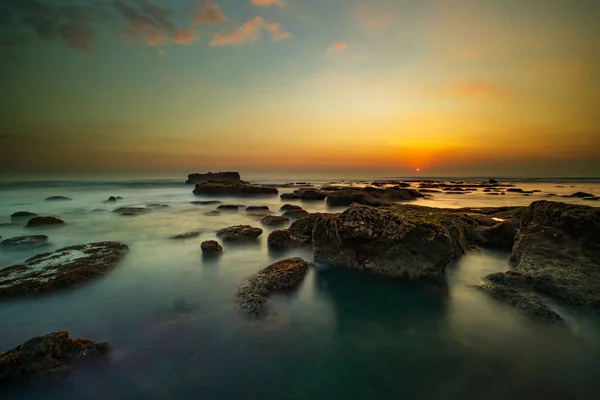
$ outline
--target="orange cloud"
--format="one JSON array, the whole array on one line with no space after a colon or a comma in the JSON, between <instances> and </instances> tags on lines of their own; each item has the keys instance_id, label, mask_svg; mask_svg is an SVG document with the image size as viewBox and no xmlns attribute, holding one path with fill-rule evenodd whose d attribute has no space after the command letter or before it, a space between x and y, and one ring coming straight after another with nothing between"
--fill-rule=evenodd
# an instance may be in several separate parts
<instances>
[{"instance_id":1,"label":"orange cloud","mask_svg":"<svg viewBox=\"0 0 600 400\"><path fill-rule=\"evenodd\" d=\"M227 20L226 15L222 11L219 6L211 1L204 1L197 6L196 12L193 18L193 22L197 24L209 25L214 26L219 24Z\"/></svg>"},{"instance_id":2,"label":"orange cloud","mask_svg":"<svg viewBox=\"0 0 600 400\"><path fill-rule=\"evenodd\" d=\"M354 9L355 18L361 27L365 30L375 32L384 30L391 24L393 13L391 9L391 3L388 1L374 1L368 2L364 1L357 4Z\"/></svg>"},{"instance_id":3,"label":"orange cloud","mask_svg":"<svg viewBox=\"0 0 600 400\"><path fill-rule=\"evenodd\" d=\"M121 34L130 38L144 40L145 43L154 46L160 46L168 43L168 39L151 23L147 19L138 18L130 20L130 26L122 30Z\"/></svg>"},{"instance_id":4,"label":"orange cloud","mask_svg":"<svg viewBox=\"0 0 600 400\"><path fill-rule=\"evenodd\" d=\"M345 42L338 42L331 46L330 50L337 52L342 52L347 50L348 46Z\"/></svg>"},{"instance_id":5,"label":"orange cloud","mask_svg":"<svg viewBox=\"0 0 600 400\"><path fill-rule=\"evenodd\" d=\"M253 42L259 39L264 31L270 34L273 41L278 41L287 39L293 37L291 33L283 31L279 23L270 23L258 16L253 19L245 23L240 27L236 29L224 30L215 34L210 44L214 46L237 45L241 45L247 42Z\"/></svg>"},{"instance_id":6,"label":"orange cloud","mask_svg":"<svg viewBox=\"0 0 600 400\"><path fill-rule=\"evenodd\" d=\"M284 6L284 4L285 4L283 0L252 0L252 4L256 6L265 7L271 6L272 5L276 5L280 7Z\"/></svg>"},{"instance_id":7,"label":"orange cloud","mask_svg":"<svg viewBox=\"0 0 600 400\"><path fill-rule=\"evenodd\" d=\"M174 43L187 45L195 42L199 40L197 36L196 30L192 28L180 28L175 30L172 36L172 40Z\"/></svg>"}]
</instances>

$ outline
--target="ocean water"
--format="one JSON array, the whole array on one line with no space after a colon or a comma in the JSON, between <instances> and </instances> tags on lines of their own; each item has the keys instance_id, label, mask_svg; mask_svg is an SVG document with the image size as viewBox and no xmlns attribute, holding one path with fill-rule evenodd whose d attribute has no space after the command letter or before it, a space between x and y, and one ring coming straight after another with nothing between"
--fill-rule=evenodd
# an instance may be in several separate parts
<instances>
[{"instance_id":1,"label":"ocean water","mask_svg":"<svg viewBox=\"0 0 600 400\"><path fill-rule=\"evenodd\" d=\"M567 320L568 329L532 322L510 307L496 302L471 287L487 274L508 269L508 253L476 250L449 266L444 280L419 282L403 282L320 265L311 271L299 290L272 296L269 303L274 313L262 321L247 320L239 314L233 297L237 288L246 278L275 261L296 255L312 261L311 251L301 250L271 254L265 243L270 229L265 227L258 243L244 246L225 245L223 257L215 261L203 260L199 243L215 238L214 230L237 224L262 225L243 210L210 217L203 214L217 206L197 206L189 203L200 198L192 195L192 187L175 180L152 181L0 183L0 223L9 222L12 212L27 211L64 218L66 226L34 230L49 235L51 244L42 250L0 250L0 268L16 264L35 254L70 245L105 240L121 241L131 248L124 261L104 277L77 288L34 299L0 301L0 351L7 350L35 336L66 329L72 336L110 342L114 350L108 365L76 371L62 386L18 388L6 393L10 399L354 399L406 398L413 399L534 399L593 399L600 388L597 373L600 369L600 321L594 315L548 303ZM547 194L567 195L580 190L600 195L600 184L592 182L519 182L521 189L543 191L532 195L488 196L481 192L462 195L435 194L432 198L418 200L414 204L442 207L525 205L543 198L590 205L600 204L571 198L547 198ZM224 204L267 205L276 212L284 202L277 197L255 198L220 198L216 196L201 199L222 200ZM118 206L139 206L152 203L166 204L170 207L133 218L110 212ZM20 225L0 225L0 234L4 238L32 233ZM195 229L203 232L199 238L175 242L168 237ZM324 202L297 202L310 212L331 211ZM45 202L46 196L71 196L68 202ZM110 196L123 196L118 205L102 203Z\"/></svg>"}]
</instances>

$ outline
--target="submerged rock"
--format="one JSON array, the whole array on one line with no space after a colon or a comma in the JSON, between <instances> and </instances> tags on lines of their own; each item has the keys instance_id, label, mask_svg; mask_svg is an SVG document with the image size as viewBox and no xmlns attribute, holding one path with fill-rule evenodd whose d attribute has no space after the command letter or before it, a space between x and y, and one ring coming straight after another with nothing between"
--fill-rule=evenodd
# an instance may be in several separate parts
<instances>
[{"instance_id":1,"label":"submerged rock","mask_svg":"<svg viewBox=\"0 0 600 400\"><path fill-rule=\"evenodd\" d=\"M218 216L222 213L220 211L214 210L213 211L205 212L204 215L207 216Z\"/></svg>"},{"instance_id":2,"label":"submerged rock","mask_svg":"<svg viewBox=\"0 0 600 400\"><path fill-rule=\"evenodd\" d=\"M110 351L109 343L98 343L84 339L70 339L68 332L62 331L31 339L17 347L0 354L0 386L6 386L40 380L46 383L56 383L63 379L74 369L80 366L106 358Z\"/></svg>"},{"instance_id":3,"label":"submerged rock","mask_svg":"<svg viewBox=\"0 0 600 400\"><path fill-rule=\"evenodd\" d=\"M219 210L226 211L238 211L240 207L237 205L220 205L216 208Z\"/></svg>"},{"instance_id":4,"label":"submerged rock","mask_svg":"<svg viewBox=\"0 0 600 400\"><path fill-rule=\"evenodd\" d=\"M171 206L164 204L153 203L151 204L147 204L146 207L156 209L168 208Z\"/></svg>"},{"instance_id":5,"label":"submerged rock","mask_svg":"<svg viewBox=\"0 0 600 400\"><path fill-rule=\"evenodd\" d=\"M216 241L212 240L210 241L206 241L201 244L201 249L202 251L204 256L215 256L221 254L223 251L222 246Z\"/></svg>"},{"instance_id":6,"label":"submerged rock","mask_svg":"<svg viewBox=\"0 0 600 400\"><path fill-rule=\"evenodd\" d=\"M14 237L7 239L3 240L0 244L1 247L10 248L16 248L20 249L25 248L31 248L40 247L44 246L48 244L48 236L44 235L28 235L26 236L22 236Z\"/></svg>"},{"instance_id":7,"label":"submerged rock","mask_svg":"<svg viewBox=\"0 0 600 400\"><path fill-rule=\"evenodd\" d=\"M594 195L589 193L581 192L578 192L571 194L569 197L581 198L594 197Z\"/></svg>"},{"instance_id":8,"label":"submerged rock","mask_svg":"<svg viewBox=\"0 0 600 400\"><path fill-rule=\"evenodd\" d=\"M600 313L600 208L547 201L535 201L527 208L521 218L521 224L510 259L511 271L490 274L485 278L492 283L505 286L518 291L533 291L547 296L564 304L584 306Z\"/></svg>"},{"instance_id":9,"label":"submerged rock","mask_svg":"<svg viewBox=\"0 0 600 400\"><path fill-rule=\"evenodd\" d=\"M62 196L52 196L47 198L46 197L46 201L68 201L72 200L71 198Z\"/></svg>"},{"instance_id":10,"label":"submerged rock","mask_svg":"<svg viewBox=\"0 0 600 400\"><path fill-rule=\"evenodd\" d=\"M121 207L114 210L113 209L113 213L116 213L122 216L137 216L145 214L150 212L151 210L147 208L139 207Z\"/></svg>"},{"instance_id":11,"label":"submerged rock","mask_svg":"<svg viewBox=\"0 0 600 400\"><path fill-rule=\"evenodd\" d=\"M117 198L115 196L111 196L105 201L104 202L104 203L113 202L117 202Z\"/></svg>"},{"instance_id":12,"label":"submerged rock","mask_svg":"<svg viewBox=\"0 0 600 400\"><path fill-rule=\"evenodd\" d=\"M58 218L52 217L34 217L30 219L29 219L26 225L26 227L38 227L42 226L59 225L64 225L65 223L64 221Z\"/></svg>"},{"instance_id":13,"label":"submerged rock","mask_svg":"<svg viewBox=\"0 0 600 400\"><path fill-rule=\"evenodd\" d=\"M241 311L250 317L263 318L269 314L269 310L267 304L267 300L271 293L282 290L292 289L298 287L302 282L312 264L297 257L283 260L272 264L258 272L241 285L236 293L236 297Z\"/></svg>"},{"instance_id":14,"label":"submerged rock","mask_svg":"<svg viewBox=\"0 0 600 400\"><path fill-rule=\"evenodd\" d=\"M269 207L267 206L248 206L246 209L247 212L267 211L269 211Z\"/></svg>"},{"instance_id":15,"label":"submerged rock","mask_svg":"<svg viewBox=\"0 0 600 400\"><path fill-rule=\"evenodd\" d=\"M45 253L29 258L21 264L11 266L0 270L0 297L22 297L37 296L49 292L71 287L103 275L117 265L124 257L128 249L126 245L116 242L97 242L93 243L65 247L50 253Z\"/></svg>"},{"instance_id":16,"label":"submerged rock","mask_svg":"<svg viewBox=\"0 0 600 400\"><path fill-rule=\"evenodd\" d=\"M214 205L223 203L220 201L214 200L210 200L208 201L192 201L191 204L198 205Z\"/></svg>"},{"instance_id":17,"label":"submerged rock","mask_svg":"<svg viewBox=\"0 0 600 400\"><path fill-rule=\"evenodd\" d=\"M195 238L200 236L201 232L197 231L193 231L189 232L173 236L169 239L178 240L182 240Z\"/></svg>"},{"instance_id":18,"label":"submerged rock","mask_svg":"<svg viewBox=\"0 0 600 400\"><path fill-rule=\"evenodd\" d=\"M17 222L25 219L29 219L33 217L37 217L38 215L34 213L26 211L18 211L20 212L16 212L11 215L11 221L13 222Z\"/></svg>"},{"instance_id":19,"label":"submerged rock","mask_svg":"<svg viewBox=\"0 0 600 400\"><path fill-rule=\"evenodd\" d=\"M289 210L284 212L281 216L292 219L298 219L309 214L307 211L301 209L299 210L292 209L294 210Z\"/></svg>"},{"instance_id":20,"label":"submerged rock","mask_svg":"<svg viewBox=\"0 0 600 400\"><path fill-rule=\"evenodd\" d=\"M197 183L193 193L196 195L216 195L239 196L262 195L277 195L279 191L275 188L272 188L254 185L242 182L212 181L206 181L208 182Z\"/></svg>"},{"instance_id":21,"label":"submerged rock","mask_svg":"<svg viewBox=\"0 0 600 400\"><path fill-rule=\"evenodd\" d=\"M263 230L259 228L253 227L249 225L239 225L217 230L216 235L226 242L246 242L255 241L263 232Z\"/></svg>"},{"instance_id":22,"label":"submerged rock","mask_svg":"<svg viewBox=\"0 0 600 400\"><path fill-rule=\"evenodd\" d=\"M301 207L297 205L286 204L282 206L281 205L280 211L303 210L302 207Z\"/></svg>"},{"instance_id":23,"label":"submerged rock","mask_svg":"<svg viewBox=\"0 0 600 400\"><path fill-rule=\"evenodd\" d=\"M268 215L261 219L261 223L267 226L280 226L284 225L289 222L288 218L282 216Z\"/></svg>"},{"instance_id":24,"label":"submerged rock","mask_svg":"<svg viewBox=\"0 0 600 400\"><path fill-rule=\"evenodd\" d=\"M243 182L239 173L237 172L219 172L215 173L209 172L207 173L197 173L189 174L186 184L196 184L204 182L213 181L238 182Z\"/></svg>"},{"instance_id":25,"label":"submerged rock","mask_svg":"<svg viewBox=\"0 0 600 400\"><path fill-rule=\"evenodd\" d=\"M502 285L488 284L484 284L477 287L482 291L494 298L515 307L532 319L546 322L557 323L565 323L561 316L543 304L537 295L514 289Z\"/></svg>"}]
</instances>

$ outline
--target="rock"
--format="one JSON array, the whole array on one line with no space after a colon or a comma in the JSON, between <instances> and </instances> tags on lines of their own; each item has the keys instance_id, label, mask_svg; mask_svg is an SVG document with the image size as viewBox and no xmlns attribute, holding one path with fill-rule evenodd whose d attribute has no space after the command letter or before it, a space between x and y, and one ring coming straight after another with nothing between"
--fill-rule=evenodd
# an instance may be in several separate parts
<instances>
[{"instance_id":1,"label":"rock","mask_svg":"<svg viewBox=\"0 0 600 400\"><path fill-rule=\"evenodd\" d=\"M434 189L428 189L424 188L426 189L419 189L418 191L421 193L441 193L442 191Z\"/></svg>"},{"instance_id":2,"label":"rock","mask_svg":"<svg viewBox=\"0 0 600 400\"><path fill-rule=\"evenodd\" d=\"M468 193L469 192L461 191L445 191L444 193L448 195L463 195Z\"/></svg>"},{"instance_id":3,"label":"rock","mask_svg":"<svg viewBox=\"0 0 600 400\"><path fill-rule=\"evenodd\" d=\"M173 236L169 239L178 240L182 240L195 238L200 236L201 232L197 231L193 231L189 232Z\"/></svg>"},{"instance_id":4,"label":"rock","mask_svg":"<svg viewBox=\"0 0 600 400\"><path fill-rule=\"evenodd\" d=\"M247 212L267 211L269 211L269 207L267 206L248 206L246 209Z\"/></svg>"},{"instance_id":5,"label":"rock","mask_svg":"<svg viewBox=\"0 0 600 400\"><path fill-rule=\"evenodd\" d=\"M300 210L303 210L302 207L296 205L286 204L280 208L280 211Z\"/></svg>"},{"instance_id":6,"label":"rock","mask_svg":"<svg viewBox=\"0 0 600 400\"><path fill-rule=\"evenodd\" d=\"M281 230L277 230L270 233L267 239L268 247L273 250L284 250L296 247L301 247L306 246L311 244L311 236L301 235L296 234L292 233L289 229L285 229Z\"/></svg>"},{"instance_id":7,"label":"rock","mask_svg":"<svg viewBox=\"0 0 600 400\"><path fill-rule=\"evenodd\" d=\"M594 197L594 195L589 193L581 192L577 192L572 194L569 196L571 197L579 198Z\"/></svg>"},{"instance_id":8,"label":"rock","mask_svg":"<svg viewBox=\"0 0 600 400\"><path fill-rule=\"evenodd\" d=\"M292 219L297 219L309 214L307 211L301 209L299 210L290 210L286 211L281 215L284 217Z\"/></svg>"},{"instance_id":9,"label":"rock","mask_svg":"<svg viewBox=\"0 0 600 400\"><path fill-rule=\"evenodd\" d=\"M600 208L547 201L535 201L527 208L521 218L521 225L510 258L511 267L510 271L491 274L486 277L488 281L520 291L532 291L542 294L566 305L584 306L600 313Z\"/></svg>"},{"instance_id":10,"label":"rock","mask_svg":"<svg viewBox=\"0 0 600 400\"><path fill-rule=\"evenodd\" d=\"M588 201L596 201L600 200L600 197L586 197L584 198L583 199L583 200Z\"/></svg>"},{"instance_id":11,"label":"rock","mask_svg":"<svg viewBox=\"0 0 600 400\"><path fill-rule=\"evenodd\" d=\"M8 267L0 270L0 297L15 297L36 296L46 293L74 286L103 275L116 266L125 255L128 249L126 245L116 242L98 242L94 243L65 247L50 253L45 253L29 258L21 264Z\"/></svg>"},{"instance_id":12,"label":"rock","mask_svg":"<svg viewBox=\"0 0 600 400\"><path fill-rule=\"evenodd\" d=\"M46 198L46 201L69 201L73 199L67 197L61 196L53 196Z\"/></svg>"},{"instance_id":13,"label":"rock","mask_svg":"<svg viewBox=\"0 0 600 400\"><path fill-rule=\"evenodd\" d=\"M193 192L196 195L211 195L240 196L263 195L277 195L279 191L275 188L272 188L253 185L243 182L210 181L196 184L195 188Z\"/></svg>"},{"instance_id":14,"label":"rock","mask_svg":"<svg viewBox=\"0 0 600 400\"><path fill-rule=\"evenodd\" d=\"M23 248L32 248L44 246L48 244L48 236L44 235L30 235L26 236L22 236L14 237L7 239L3 240L0 244L1 247L22 249Z\"/></svg>"},{"instance_id":15,"label":"rock","mask_svg":"<svg viewBox=\"0 0 600 400\"><path fill-rule=\"evenodd\" d=\"M199 173L189 174L186 184L196 184L211 181L236 182L242 182L239 172L219 172L215 173L209 172L207 173Z\"/></svg>"},{"instance_id":16,"label":"rock","mask_svg":"<svg viewBox=\"0 0 600 400\"><path fill-rule=\"evenodd\" d=\"M153 203L151 204L146 205L147 208L160 209L164 208L168 208L171 206L164 204Z\"/></svg>"},{"instance_id":17,"label":"rock","mask_svg":"<svg viewBox=\"0 0 600 400\"><path fill-rule=\"evenodd\" d=\"M565 324L561 316L543 304L538 296L534 294L516 290L502 285L488 284L484 284L477 287L482 291L494 298L515 307L532 319L540 321L558 324Z\"/></svg>"},{"instance_id":18,"label":"rock","mask_svg":"<svg viewBox=\"0 0 600 400\"><path fill-rule=\"evenodd\" d=\"M261 223L267 226L280 226L284 225L289 222L289 219L285 217L281 216L269 215L261 219Z\"/></svg>"},{"instance_id":19,"label":"rock","mask_svg":"<svg viewBox=\"0 0 600 400\"><path fill-rule=\"evenodd\" d=\"M513 222L501 222L493 226L478 228L477 231L480 240L477 244L484 247L508 250L512 249L517 231L517 228Z\"/></svg>"},{"instance_id":20,"label":"rock","mask_svg":"<svg viewBox=\"0 0 600 400\"><path fill-rule=\"evenodd\" d=\"M239 210L239 206L237 205L220 205L216 208L219 210L226 211L237 211Z\"/></svg>"},{"instance_id":21,"label":"rock","mask_svg":"<svg viewBox=\"0 0 600 400\"><path fill-rule=\"evenodd\" d=\"M517 188L509 188L505 190L507 191L506 192L520 193L524 193L523 189Z\"/></svg>"},{"instance_id":22,"label":"rock","mask_svg":"<svg viewBox=\"0 0 600 400\"><path fill-rule=\"evenodd\" d=\"M54 225L63 225L66 223L65 222L58 218L52 217L43 217L37 216L39 217L34 217L28 220L26 227L36 227Z\"/></svg>"},{"instance_id":23,"label":"rock","mask_svg":"<svg viewBox=\"0 0 600 400\"><path fill-rule=\"evenodd\" d=\"M501 195L499 194L501 193L493 192L489 192L491 193L486 193L486 195L497 196Z\"/></svg>"},{"instance_id":24,"label":"rock","mask_svg":"<svg viewBox=\"0 0 600 400\"><path fill-rule=\"evenodd\" d=\"M212 240L210 241L206 241L201 244L201 249L203 253L204 256L214 256L222 254L223 251L222 246L216 241Z\"/></svg>"},{"instance_id":25,"label":"rock","mask_svg":"<svg viewBox=\"0 0 600 400\"><path fill-rule=\"evenodd\" d=\"M304 190L299 190L298 194L301 200L324 200L327 196L328 195L324 192L319 190L313 189L308 189Z\"/></svg>"},{"instance_id":26,"label":"rock","mask_svg":"<svg viewBox=\"0 0 600 400\"><path fill-rule=\"evenodd\" d=\"M299 200L300 198L299 194L293 193L285 193L280 196L280 198L283 200Z\"/></svg>"},{"instance_id":27,"label":"rock","mask_svg":"<svg viewBox=\"0 0 600 400\"><path fill-rule=\"evenodd\" d=\"M30 219L30 218L38 216L37 214L31 212L23 211L18 211L20 212L16 212L11 215L11 221L13 222L17 222L26 219Z\"/></svg>"},{"instance_id":28,"label":"rock","mask_svg":"<svg viewBox=\"0 0 600 400\"><path fill-rule=\"evenodd\" d=\"M198 205L214 205L223 203L221 201L211 200L209 201L192 201L191 204Z\"/></svg>"},{"instance_id":29,"label":"rock","mask_svg":"<svg viewBox=\"0 0 600 400\"><path fill-rule=\"evenodd\" d=\"M116 199L118 200L122 200L124 199L120 196L116 196Z\"/></svg>"},{"instance_id":30,"label":"rock","mask_svg":"<svg viewBox=\"0 0 600 400\"><path fill-rule=\"evenodd\" d=\"M245 242L254 241L263 233L262 229L254 227L247 225L239 225L222 229L217 231L216 234L219 237L224 241L229 242Z\"/></svg>"},{"instance_id":31,"label":"rock","mask_svg":"<svg viewBox=\"0 0 600 400\"><path fill-rule=\"evenodd\" d=\"M499 183L496 179L492 178L489 178L488 183L493 184L497 184Z\"/></svg>"},{"instance_id":32,"label":"rock","mask_svg":"<svg viewBox=\"0 0 600 400\"><path fill-rule=\"evenodd\" d=\"M397 202L408 201L424 197L424 195L413 189L406 189L390 188L386 189L368 188L350 188L330 193L327 198L328 205L333 206L348 206L355 203L376 207L392 205Z\"/></svg>"},{"instance_id":33,"label":"rock","mask_svg":"<svg viewBox=\"0 0 600 400\"><path fill-rule=\"evenodd\" d=\"M113 209L113 213L116 213L122 216L137 216L145 214L151 211L151 210L147 208L137 207L121 207L114 210Z\"/></svg>"},{"instance_id":34,"label":"rock","mask_svg":"<svg viewBox=\"0 0 600 400\"><path fill-rule=\"evenodd\" d=\"M240 286L236 294L236 296L240 310L248 316L258 318L265 318L270 312L266 302L272 292L291 289L298 287L302 282L312 264L297 257L283 260L272 264L255 274Z\"/></svg>"},{"instance_id":35,"label":"rock","mask_svg":"<svg viewBox=\"0 0 600 400\"><path fill-rule=\"evenodd\" d=\"M217 216L221 214L221 212L216 210L212 210L214 211L205 212L204 215L209 216Z\"/></svg>"},{"instance_id":36,"label":"rock","mask_svg":"<svg viewBox=\"0 0 600 400\"><path fill-rule=\"evenodd\" d=\"M320 188L322 189L320 190L325 191L333 191L342 190L346 188L343 186L324 186Z\"/></svg>"},{"instance_id":37,"label":"rock","mask_svg":"<svg viewBox=\"0 0 600 400\"><path fill-rule=\"evenodd\" d=\"M106 358L110 351L109 343L98 343L84 339L70 339L68 332L55 332L44 336L32 338L23 344L6 352L0 354L0 385L5 387L10 385L28 383L39 380L48 383L57 383L63 379L74 369L83 365L98 361Z\"/></svg>"},{"instance_id":38,"label":"rock","mask_svg":"<svg viewBox=\"0 0 600 400\"><path fill-rule=\"evenodd\" d=\"M297 235L307 236L311 237L313 230L315 224L318 219L322 217L327 217L336 215L337 214L321 213L312 213L302 217L291 224L289 228L290 232Z\"/></svg>"},{"instance_id":39,"label":"rock","mask_svg":"<svg viewBox=\"0 0 600 400\"><path fill-rule=\"evenodd\" d=\"M110 202L117 202L117 201L116 197L112 196L110 196L105 202L105 203Z\"/></svg>"}]
</instances>

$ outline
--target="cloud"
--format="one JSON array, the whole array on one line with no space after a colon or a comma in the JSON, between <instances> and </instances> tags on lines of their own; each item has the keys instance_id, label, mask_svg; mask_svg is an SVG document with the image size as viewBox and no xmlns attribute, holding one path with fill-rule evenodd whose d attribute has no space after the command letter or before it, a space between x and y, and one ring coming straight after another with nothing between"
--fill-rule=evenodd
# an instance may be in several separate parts
<instances>
[{"instance_id":1,"label":"cloud","mask_svg":"<svg viewBox=\"0 0 600 400\"><path fill-rule=\"evenodd\" d=\"M168 39L160 30L166 30L171 33L174 29L173 24L167 18L169 13L163 8L149 4L147 0L137 0L140 4L140 9L132 7L121 0L115 0L114 4L116 9L123 18L127 20L128 26L119 32L124 36L137 40L141 40L150 45L155 46L164 45L168 43Z\"/></svg>"},{"instance_id":2,"label":"cloud","mask_svg":"<svg viewBox=\"0 0 600 400\"><path fill-rule=\"evenodd\" d=\"M218 5L210 1L205 1L197 4L196 12L193 18L193 23L199 24L215 26L227 20L227 16L223 13Z\"/></svg>"},{"instance_id":3,"label":"cloud","mask_svg":"<svg viewBox=\"0 0 600 400\"><path fill-rule=\"evenodd\" d=\"M343 42L338 42L331 46L330 49L332 51L338 52L342 52L346 51L348 47L347 43Z\"/></svg>"},{"instance_id":4,"label":"cloud","mask_svg":"<svg viewBox=\"0 0 600 400\"><path fill-rule=\"evenodd\" d=\"M272 5L276 5L282 8L285 4L283 0L252 0L252 4L256 6L265 7L271 6Z\"/></svg>"},{"instance_id":5,"label":"cloud","mask_svg":"<svg viewBox=\"0 0 600 400\"><path fill-rule=\"evenodd\" d=\"M193 43L199 40L197 36L197 31L193 28L179 28L175 30L172 36L172 41L175 43L188 45Z\"/></svg>"},{"instance_id":6,"label":"cloud","mask_svg":"<svg viewBox=\"0 0 600 400\"><path fill-rule=\"evenodd\" d=\"M210 44L214 46L241 45L249 42L253 42L259 39L264 31L271 35L272 41L279 41L294 37L291 33L283 31L279 23L272 23L268 22L261 17L257 16L236 29L223 30L215 34Z\"/></svg>"},{"instance_id":7,"label":"cloud","mask_svg":"<svg viewBox=\"0 0 600 400\"><path fill-rule=\"evenodd\" d=\"M379 1L369 1L371 2L364 1L357 3L354 9L354 15L360 27L364 30L371 32L379 32L384 30L389 27L392 21L393 12L392 5L389 1L377 0Z\"/></svg>"}]
</instances>

